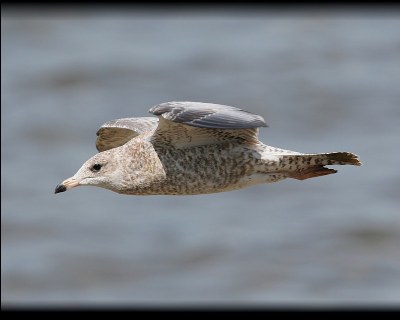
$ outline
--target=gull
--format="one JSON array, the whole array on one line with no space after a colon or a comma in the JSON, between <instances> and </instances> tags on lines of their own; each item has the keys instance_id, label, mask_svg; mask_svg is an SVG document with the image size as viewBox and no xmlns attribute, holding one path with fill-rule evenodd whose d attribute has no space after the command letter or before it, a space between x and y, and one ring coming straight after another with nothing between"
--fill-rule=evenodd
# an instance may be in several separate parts
<instances>
[{"instance_id":1,"label":"gull","mask_svg":"<svg viewBox=\"0 0 400 320\"><path fill-rule=\"evenodd\" d=\"M96 146L99 152L85 162L75 175L56 186L55 193L59 193L78 186L94 186L104 188L121 194L134 195L184 195L207 194L235 190L259 184L276 182L288 178L302 180L336 173L338 171L325 167L331 165L361 165L359 157L349 152L313 153L302 153L269 146L258 140L258 128L267 126L262 117L239 108L220 104L187 101L161 103L151 108L149 112L158 117L148 117L126 118L109 121L102 125L97 133Z\"/></svg>"}]
</instances>

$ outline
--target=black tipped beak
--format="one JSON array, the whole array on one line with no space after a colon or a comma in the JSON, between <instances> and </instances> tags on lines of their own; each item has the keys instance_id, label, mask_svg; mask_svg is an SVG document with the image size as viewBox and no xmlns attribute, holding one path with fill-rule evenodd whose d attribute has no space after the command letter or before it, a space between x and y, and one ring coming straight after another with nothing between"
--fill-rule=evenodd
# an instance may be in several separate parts
<instances>
[{"instance_id":1,"label":"black tipped beak","mask_svg":"<svg viewBox=\"0 0 400 320\"><path fill-rule=\"evenodd\" d=\"M55 190L55 194L62 192L64 192L72 188L76 187L80 185L79 181L78 181L73 177L70 178L63 181L59 184L57 185Z\"/></svg>"},{"instance_id":2,"label":"black tipped beak","mask_svg":"<svg viewBox=\"0 0 400 320\"><path fill-rule=\"evenodd\" d=\"M65 192L67 189L65 185L64 184L60 184L56 186L55 190L55 194L62 192Z\"/></svg>"}]
</instances>

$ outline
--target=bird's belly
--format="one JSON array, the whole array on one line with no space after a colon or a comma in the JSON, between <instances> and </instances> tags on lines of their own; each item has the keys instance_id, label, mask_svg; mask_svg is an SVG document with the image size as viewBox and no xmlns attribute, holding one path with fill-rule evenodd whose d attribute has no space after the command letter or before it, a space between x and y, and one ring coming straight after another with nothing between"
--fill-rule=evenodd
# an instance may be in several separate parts
<instances>
[{"instance_id":1,"label":"bird's belly","mask_svg":"<svg viewBox=\"0 0 400 320\"><path fill-rule=\"evenodd\" d=\"M214 193L235 190L261 183L274 182L283 178L262 173L260 173L257 169L262 160L253 152L247 148L237 147L216 148L215 146L205 146L200 148L192 148L190 153L186 151L181 154L176 150L174 150L173 157L168 159L166 154L162 159L167 177L160 187L161 194L179 194L184 195Z\"/></svg>"},{"instance_id":2,"label":"bird's belly","mask_svg":"<svg viewBox=\"0 0 400 320\"><path fill-rule=\"evenodd\" d=\"M266 174L262 173L254 173L256 174L246 175L233 179L224 179L221 177L217 179L211 176L206 179L201 179L194 177L192 179L184 178L186 179L181 179L177 176L170 180L163 183L163 185L158 188L157 194L182 195L188 195L203 194L216 193L230 191L244 188L259 184L276 182L287 177L280 173L270 173Z\"/></svg>"},{"instance_id":3,"label":"bird's belly","mask_svg":"<svg viewBox=\"0 0 400 320\"><path fill-rule=\"evenodd\" d=\"M183 150L176 149L170 150L166 149L157 151L164 173L163 179L149 183L146 187L143 184L141 190L138 190L134 193L146 194L187 195L214 193L228 191L242 188L261 183L273 182L282 179L282 177L272 174L259 173L258 167L263 160L253 151L240 145L217 145L204 146Z\"/></svg>"}]
</instances>

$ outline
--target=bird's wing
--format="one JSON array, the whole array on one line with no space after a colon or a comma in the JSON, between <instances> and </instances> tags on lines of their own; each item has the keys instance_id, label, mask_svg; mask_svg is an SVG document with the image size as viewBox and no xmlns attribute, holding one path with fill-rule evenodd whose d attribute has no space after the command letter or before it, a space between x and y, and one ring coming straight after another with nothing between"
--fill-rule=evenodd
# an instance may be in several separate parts
<instances>
[{"instance_id":1,"label":"bird's wing","mask_svg":"<svg viewBox=\"0 0 400 320\"><path fill-rule=\"evenodd\" d=\"M184 148L199 145L204 145L223 142L240 142L257 143L258 127L266 126L264 119L260 116L251 113L235 107L208 103L194 102L167 102L152 107L149 112L159 117L159 124L152 137L153 143L168 143L173 145L178 148Z\"/></svg>"},{"instance_id":2,"label":"bird's wing","mask_svg":"<svg viewBox=\"0 0 400 320\"><path fill-rule=\"evenodd\" d=\"M158 119L153 117L139 117L137 118L125 118L113 120L107 122L103 124L97 132L96 147L98 150L100 152L120 146L124 144L133 138L141 134L155 129L158 123Z\"/></svg>"}]
</instances>

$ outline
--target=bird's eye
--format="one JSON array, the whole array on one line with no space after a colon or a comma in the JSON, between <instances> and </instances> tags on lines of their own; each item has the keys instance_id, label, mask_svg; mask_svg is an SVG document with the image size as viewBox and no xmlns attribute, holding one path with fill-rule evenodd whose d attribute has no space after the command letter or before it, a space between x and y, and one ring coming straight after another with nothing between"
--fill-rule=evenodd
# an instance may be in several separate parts
<instances>
[{"instance_id":1,"label":"bird's eye","mask_svg":"<svg viewBox=\"0 0 400 320\"><path fill-rule=\"evenodd\" d=\"M91 168L92 171L96 172L100 170L102 166L101 164L94 164Z\"/></svg>"}]
</instances>

